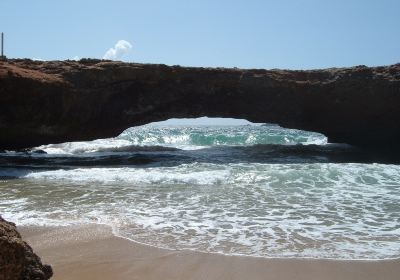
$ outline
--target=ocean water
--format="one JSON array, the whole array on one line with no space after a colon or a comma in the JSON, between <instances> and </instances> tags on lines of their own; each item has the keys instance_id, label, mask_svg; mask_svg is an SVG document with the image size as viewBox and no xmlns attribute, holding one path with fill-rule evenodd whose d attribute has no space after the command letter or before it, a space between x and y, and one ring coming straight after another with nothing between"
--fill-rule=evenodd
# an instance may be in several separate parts
<instances>
[{"instance_id":1,"label":"ocean water","mask_svg":"<svg viewBox=\"0 0 400 280\"><path fill-rule=\"evenodd\" d=\"M284 128L274 125L215 126L165 126L147 125L128 129L117 138L40 146L28 152L0 152L0 213L7 219L22 225L67 225L97 223L110 225L116 234L149 245L171 249L188 249L214 253L270 257L353 259L383 259L400 257L400 165L376 163L362 152L349 146L329 144L324 136L320 134Z\"/></svg>"}]
</instances>

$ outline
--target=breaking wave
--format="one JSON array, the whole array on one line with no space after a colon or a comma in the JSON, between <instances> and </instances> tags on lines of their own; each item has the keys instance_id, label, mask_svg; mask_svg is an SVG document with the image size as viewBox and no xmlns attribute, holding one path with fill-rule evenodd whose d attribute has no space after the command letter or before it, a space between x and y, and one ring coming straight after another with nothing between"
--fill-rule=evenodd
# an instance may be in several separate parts
<instances>
[{"instance_id":1,"label":"breaking wave","mask_svg":"<svg viewBox=\"0 0 400 280\"><path fill-rule=\"evenodd\" d=\"M73 142L58 144L44 145L36 148L36 150L42 150L49 154L74 154L100 152L123 152L136 151L140 147L151 146L189 150L192 150L215 146L247 146L261 144L274 144L289 145L304 144L302 145L317 144L322 145L327 144L327 140L325 136L317 133L297 130L293 129L283 129L278 126L248 125L238 126L200 126L196 127L182 126L164 126L146 125L139 127L129 128L116 138L105 139L83 142Z\"/></svg>"}]
</instances>

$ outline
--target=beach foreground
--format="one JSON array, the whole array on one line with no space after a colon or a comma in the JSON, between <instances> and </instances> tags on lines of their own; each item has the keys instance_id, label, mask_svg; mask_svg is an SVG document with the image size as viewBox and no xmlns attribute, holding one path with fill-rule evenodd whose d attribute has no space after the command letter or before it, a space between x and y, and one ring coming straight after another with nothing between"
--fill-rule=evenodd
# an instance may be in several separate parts
<instances>
[{"instance_id":1,"label":"beach foreground","mask_svg":"<svg viewBox=\"0 0 400 280\"><path fill-rule=\"evenodd\" d=\"M287 279L308 280L353 279L374 280L397 279L400 274L400 260L370 261L347 261L296 259L273 259L219 255L187 251L173 251L161 249L139 244L113 235L112 231L108 226L94 225L84 226L52 227L24 227L18 228L23 237L34 249L43 261L52 265L54 272L54 279L139 279L143 280L150 279Z\"/></svg>"}]
</instances>

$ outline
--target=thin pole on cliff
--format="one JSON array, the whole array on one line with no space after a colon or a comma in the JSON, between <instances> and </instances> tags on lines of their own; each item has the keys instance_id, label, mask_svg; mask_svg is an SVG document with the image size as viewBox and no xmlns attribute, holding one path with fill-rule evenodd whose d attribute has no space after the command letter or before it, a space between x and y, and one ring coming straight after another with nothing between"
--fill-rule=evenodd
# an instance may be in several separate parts
<instances>
[{"instance_id":1,"label":"thin pole on cliff","mask_svg":"<svg viewBox=\"0 0 400 280\"><path fill-rule=\"evenodd\" d=\"M4 34L2 31L1 36L1 57L4 57L4 51L3 53L4 47Z\"/></svg>"}]
</instances>

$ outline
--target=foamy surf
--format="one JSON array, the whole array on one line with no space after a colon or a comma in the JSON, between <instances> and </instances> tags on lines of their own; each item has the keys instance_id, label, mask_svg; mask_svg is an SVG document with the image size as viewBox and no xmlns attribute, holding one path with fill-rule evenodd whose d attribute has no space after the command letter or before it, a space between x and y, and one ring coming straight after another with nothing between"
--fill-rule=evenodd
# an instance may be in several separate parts
<instances>
[{"instance_id":1,"label":"foamy surf","mask_svg":"<svg viewBox=\"0 0 400 280\"><path fill-rule=\"evenodd\" d=\"M21 225L39 225L52 226L97 223L110 225L118 235L149 245L172 249L187 249L207 252L253 256L287 258L382 259L400 257L400 205L400 167L396 165L365 163L366 155L347 146L327 144L326 137L315 133L282 128L278 126L241 126L187 127L148 125L129 129L116 138L39 146L31 152L10 152L0 154L0 211L4 217Z\"/></svg>"},{"instance_id":2,"label":"foamy surf","mask_svg":"<svg viewBox=\"0 0 400 280\"><path fill-rule=\"evenodd\" d=\"M149 124L139 127L129 128L116 138L105 139L83 142L71 142L58 144L54 144L39 146L33 150L43 150L48 154L76 154L100 152L117 152L122 150L126 147L160 146L188 150L193 150L215 146L247 146L261 144L271 144L294 145L299 144L308 145L312 144L319 145L324 145L328 143L326 137L320 134L292 129L283 129L278 126L262 126L258 125L234 126L200 126L196 127L190 126L157 126Z\"/></svg>"},{"instance_id":3,"label":"foamy surf","mask_svg":"<svg viewBox=\"0 0 400 280\"><path fill-rule=\"evenodd\" d=\"M379 259L400 257L399 197L400 167L395 165L373 164L258 164L216 164L194 163L167 167L141 168L82 168L27 172L18 179L0 184L3 190L0 208L6 217L22 225L34 224L49 225L99 223L111 225L119 235L149 245L172 249L187 249L228 254L269 257L280 257L354 259Z\"/></svg>"}]
</instances>

